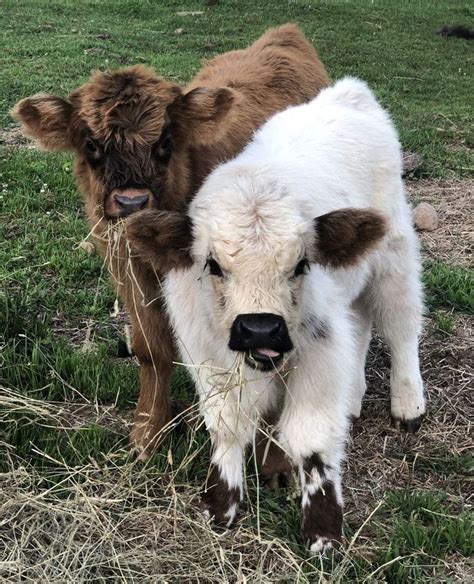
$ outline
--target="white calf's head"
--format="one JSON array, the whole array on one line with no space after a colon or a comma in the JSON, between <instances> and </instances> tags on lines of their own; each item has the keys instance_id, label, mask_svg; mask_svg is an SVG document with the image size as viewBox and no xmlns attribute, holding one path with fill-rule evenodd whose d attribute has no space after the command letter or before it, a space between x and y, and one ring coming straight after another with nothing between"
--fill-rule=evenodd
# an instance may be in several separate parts
<instances>
[{"instance_id":1,"label":"white calf's head","mask_svg":"<svg viewBox=\"0 0 474 584\"><path fill-rule=\"evenodd\" d=\"M172 267L188 267L192 261L201 275L197 283L205 311L212 316L214 331L209 333L223 335L230 349L245 353L248 364L261 369L271 369L293 348L292 333L301 323L301 297L305 276L314 262L336 266L351 265L383 235L385 230L384 220L375 212L368 210L344 209L314 219L305 213L297 199L281 185L265 176L264 170L251 173L243 171L229 175L216 173L204 186L191 204L189 214L192 224L182 230L188 234L175 245L169 245L170 236L164 237L168 226L162 214L147 212L130 219L128 231L133 250L152 262L163 273L163 263ZM169 261L179 253L186 261Z\"/></svg>"}]
</instances>

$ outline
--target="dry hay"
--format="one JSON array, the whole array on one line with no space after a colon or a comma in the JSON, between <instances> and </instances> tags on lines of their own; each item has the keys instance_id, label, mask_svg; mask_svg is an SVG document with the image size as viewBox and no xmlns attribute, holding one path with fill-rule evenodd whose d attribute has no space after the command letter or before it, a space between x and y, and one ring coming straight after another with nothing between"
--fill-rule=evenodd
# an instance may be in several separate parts
<instances>
[{"instance_id":1,"label":"dry hay","mask_svg":"<svg viewBox=\"0 0 474 584\"><path fill-rule=\"evenodd\" d=\"M407 182L409 196L414 203L426 202L431 204L436 209L439 219L439 226L435 231L422 233L422 240L426 259L436 259L458 265L472 267L472 255L474 244L474 180L447 180L438 179Z\"/></svg>"},{"instance_id":2,"label":"dry hay","mask_svg":"<svg viewBox=\"0 0 474 584\"><path fill-rule=\"evenodd\" d=\"M133 461L124 462L125 449L117 449L104 456L100 465L94 460L82 466L72 468L43 454L47 470L38 471L17 461L12 448L8 447L11 453L11 469L0 477L0 580L6 581L84 582L103 579L144 582L274 582L276 574L284 581L306 581L302 571L307 560L296 555L287 541L268 535L263 516L260 531L251 525L250 516L260 512L253 501L237 527L232 530L220 531L212 530L197 511L199 487L183 483L171 452L167 452L168 468L162 474ZM428 328L422 343L423 370L430 401L429 414L418 435L404 435L391 428L388 413L388 354L382 341L376 337L370 349L368 378L369 386L361 418L353 428L344 480L346 505L345 521L362 528L331 572L331 582L343 582L354 557L374 558L378 548L372 517L380 528L381 524L377 513L387 491L397 488L446 490L450 499L469 501L467 477L453 475L449 477L424 472L421 463L441 455L455 456L467 452L472 445L469 433L472 416L472 402L468 390L473 374L466 357L472 349L472 318L456 317L455 335L434 338ZM126 436L127 423L114 408L94 405L72 405L47 403L4 391L0 403L4 423L12 411L34 413L39 423L79 429L94 421ZM445 569L460 581L465 581L468 568L460 557L445 558ZM180 465L182 469L199 455L191 432L188 451ZM309 581L316 581L317 575L314 571Z\"/></svg>"},{"instance_id":3,"label":"dry hay","mask_svg":"<svg viewBox=\"0 0 474 584\"><path fill-rule=\"evenodd\" d=\"M244 521L232 532L215 532L196 510L197 489L178 482L179 469L174 467L173 455L168 451L168 468L161 474L151 472L146 466L130 461L124 463L125 451L116 450L105 455L100 466L94 461L79 467L68 467L62 460L54 460L46 454L35 451L36 455L43 456L45 467L40 473L35 468L22 466L16 459L13 448L5 444L10 453L10 470L0 475L0 578L2 582L85 582L109 579L116 581L226 582L243 581L248 577L263 582L273 582L272 573L295 575L300 571L301 561L283 541L259 535ZM1 420L5 421L12 413L25 412L35 416L37 423L60 426L67 418L67 428L82 428L82 413L57 411L58 404L48 404L5 390L0 396ZM189 454L180 465L187 465L194 456L191 439Z\"/></svg>"}]
</instances>

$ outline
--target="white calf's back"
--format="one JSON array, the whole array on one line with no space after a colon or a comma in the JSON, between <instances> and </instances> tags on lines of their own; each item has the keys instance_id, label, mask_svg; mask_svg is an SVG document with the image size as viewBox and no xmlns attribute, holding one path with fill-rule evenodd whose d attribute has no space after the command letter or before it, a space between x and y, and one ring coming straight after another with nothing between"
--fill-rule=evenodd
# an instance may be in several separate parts
<instances>
[{"instance_id":1,"label":"white calf's back","mask_svg":"<svg viewBox=\"0 0 474 584\"><path fill-rule=\"evenodd\" d=\"M404 201L401 179L401 156L397 134L387 113L382 109L365 83L356 79L346 78L330 88L325 89L313 100L307 104L290 108L274 116L256 133L253 140L238 157L215 170L210 176L193 204L199 207L213 193L219 192L222 184L230 185L233 177L237 181L247 180L251 184L247 194L255 189L255 196L259 196L258 183L265 189L273 180L290 192L293 204L301 209L307 219L343 207L373 207L394 218L406 214L400 208L400 200Z\"/></svg>"}]
</instances>

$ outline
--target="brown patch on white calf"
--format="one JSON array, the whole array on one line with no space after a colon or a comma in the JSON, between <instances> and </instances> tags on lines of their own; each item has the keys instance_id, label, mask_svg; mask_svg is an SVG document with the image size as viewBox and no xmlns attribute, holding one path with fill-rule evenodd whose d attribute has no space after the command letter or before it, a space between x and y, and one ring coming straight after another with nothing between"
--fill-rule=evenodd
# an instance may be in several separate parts
<instances>
[{"instance_id":1,"label":"brown patch on white calf","mask_svg":"<svg viewBox=\"0 0 474 584\"><path fill-rule=\"evenodd\" d=\"M229 513L234 505L238 505L240 501L240 491L238 487L230 487L225 479L221 477L218 466L211 464L206 486L206 491L202 494L201 501L201 505L204 510L209 512L210 517L213 518L214 522L219 525L228 525L230 520L235 520L235 518L230 517Z\"/></svg>"},{"instance_id":2,"label":"brown patch on white calf","mask_svg":"<svg viewBox=\"0 0 474 584\"><path fill-rule=\"evenodd\" d=\"M342 538L342 526L343 516L342 509L337 500L334 485L330 482L325 482L322 488L310 495L308 495L309 503L303 507L302 532L303 540L310 545L321 539L323 544L330 542L334 545L341 542Z\"/></svg>"},{"instance_id":3,"label":"brown patch on white calf","mask_svg":"<svg viewBox=\"0 0 474 584\"><path fill-rule=\"evenodd\" d=\"M316 261L324 265L328 265L336 268L349 266L353 264L362 256L372 249L385 235L387 228L386 221L380 213L370 209L353 209L349 208L330 212L315 219L316 243Z\"/></svg>"},{"instance_id":4,"label":"brown patch on white calf","mask_svg":"<svg viewBox=\"0 0 474 584\"><path fill-rule=\"evenodd\" d=\"M305 481L307 482L311 481L311 474L313 471L313 469L316 469L319 475L323 477L327 468L328 468L322 460L318 453L313 453L311 456L306 458L303 464L303 469L305 476Z\"/></svg>"},{"instance_id":5,"label":"brown patch on white calf","mask_svg":"<svg viewBox=\"0 0 474 584\"><path fill-rule=\"evenodd\" d=\"M191 267L192 262L190 251L192 240L192 223L187 215L174 212L144 211L133 215L127 220L126 225L127 238L131 244L132 255L137 255L143 260L152 264L155 270L160 274L165 274L172 269Z\"/></svg>"},{"instance_id":6,"label":"brown patch on white calf","mask_svg":"<svg viewBox=\"0 0 474 584\"><path fill-rule=\"evenodd\" d=\"M322 546L330 542L333 546L342 540L342 529L343 515L341 506L338 502L334 484L326 478L326 473L331 469L322 460L319 454L314 453L303 462L304 480L302 487L304 499L302 525L302 535L305 542L309 542L310 546L319 541ZM320 480L321 486L311 493Z\"/></svg>"},{"instance_id":7,"label":"brown patch on white calf","mask_svg":"<svg viewBox=\"0 0 474 584\"><path fill-rule=\"evenodd\" d=\"M313 314L306 314L301 321L301 325L306 332L315 340L325 340L329 338L330 332L328 325Z\"/></svg>"}]
</instances>

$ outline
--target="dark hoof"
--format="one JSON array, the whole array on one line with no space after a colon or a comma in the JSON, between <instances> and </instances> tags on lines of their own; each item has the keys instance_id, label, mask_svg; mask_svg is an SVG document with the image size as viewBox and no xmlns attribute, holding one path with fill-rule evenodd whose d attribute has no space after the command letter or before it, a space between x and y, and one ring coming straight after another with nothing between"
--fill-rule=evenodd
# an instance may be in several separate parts
<instances>
[{"instance_id":1,"label":"dark hoof","mask_svg":"<svg viewBox=\"0 0 474 584\"><path fill-rule=\"evenodd\" d=\"M423 420L423 416L419 416L409 420L400 420L394 419L394 423L395 427L405 432L410 433L416 433L420 428Z\"/></svg>"},{"instance_id":2,"label":"dark hoof","mask_svg":"<svg viewBox=\"0 0 474 584\"><path fill-rule=\"evenodd\" d=\"M119 339L117 343L117 358L129 358L133 355L129 352L128 347L126 342L121 339Z\"/></svg>"},{"instance_id":3,"label":"dark hoof","mask_svg":"<svg viewBox=\"0 0 474 584\"><path fill-rule=\"evenodd\" d=\"M221 529L229 528L237 522L238 518L238 510L234 513L230 513L228 507L222 508L216 506L212 496L208 498L208 493L204 493L201 497L200 506L201 511L204 513L206 519L210 520L214 528Z\"/></svg>"},{"instance_id":4,"label":"dark hoof","mask_svg":"<svg viewBox=\"0 0 474 584\"><path fill-rule=\"evenodd\" d=\"M292 472L289 473L285 472L278 472L271 476L262 476L262 480L264 489L268 491L277 491L281 489L286 489L294 486L295 482L294 477Z\"/></svg>"}]
</instances>

